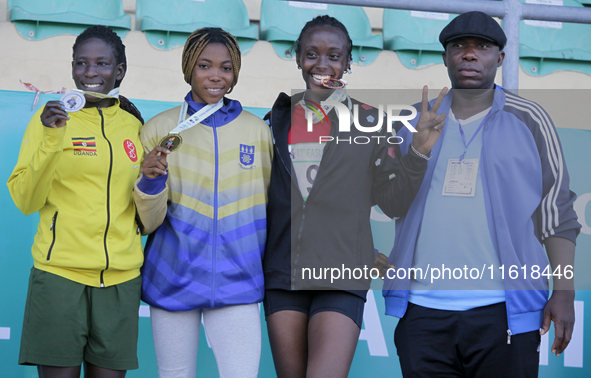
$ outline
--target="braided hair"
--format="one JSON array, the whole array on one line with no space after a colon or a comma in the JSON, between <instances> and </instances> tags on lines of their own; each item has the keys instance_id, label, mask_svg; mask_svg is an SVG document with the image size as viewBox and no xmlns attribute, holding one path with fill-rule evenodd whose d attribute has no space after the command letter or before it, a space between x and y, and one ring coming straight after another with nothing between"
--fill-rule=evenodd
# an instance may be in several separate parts
<instances>
[{"instance_id":1,"label":"braided hair","mask_svg":"<svg viewBox=\"0 0 591 378\"><path fill-rule=\"evenodd\" d=\"M116 61L117 65L124 63L124 70L126 70L127 66L125 50L125 46L122 42L121 38L110 28L102 25L96 25L90 27L85 30L77 37L73 46L73 59L75 59L75 55L78 47L84 42L93 38L100 39L112 48ZM145 124L140 112L130 100L119 94L120 107L134 116L143 124ZM119 80L114 83L116 88L120 86L121 80Z\"/></svg>"},{"instance_id":2,"label":"braided hair","mask_svg":"<svg viewBox=\"0 0 591 378\"><path fill-rule=\"evenodd\" d=\"M234 37L229 33L220 28L214 27L206 27L194 31L188 38L184 46L182 54L182 70L186 83L191 84L192 74L197 61L201 53L209 43L219 43L224 45L228 49L231 59L234 76L230 88L227 93L231 93L237 82L241 65L241 55L238 43Z\"/></svg>"},{"instance_id":3,"label":"braided hair","mask_svg":"<svg viewBox=\"0 0 591 378\"><path fill-rule=\"evenodd\" d=\"M339 30L343 33L346 38L347 42L347 54L351 60L351 54L353 47L353 43L346 28L340 21L333 17L328 15L320 15L309 21L308 21L302 29L298 38L294 43L292 50L295 49L296 54L300 55L301 49L301 41L308 32L315 28L320 28L331 27L335 28Z\"/></svg>"}]
</instances>

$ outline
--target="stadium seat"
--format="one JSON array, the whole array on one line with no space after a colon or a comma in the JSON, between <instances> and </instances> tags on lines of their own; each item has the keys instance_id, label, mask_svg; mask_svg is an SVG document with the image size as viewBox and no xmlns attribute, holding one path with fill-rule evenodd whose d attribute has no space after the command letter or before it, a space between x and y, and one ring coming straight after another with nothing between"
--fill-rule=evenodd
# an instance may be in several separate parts
<instances>
[{"instance_id":1,"label":"stadium seat","mask_svg":"<svg viewBox=\"0 0 591 378\"><path fill-rule=\"evenodd\" d=\"M22 37L29 40L41 40L53 36L63 34L70 34L77 35L90 26L99 24L111 27L122 39L131 28L131 17L124 14L122 0L8 0L7 6L9 17Z\"/></svg>"},{"instance_id":2,"label":"stadium seat","mask_svg":"<svg viewBox=\"0 0 591 378\"><path fill-rule=\"evenodd\" d=\"M578 71L591 75L591 25L583 24L537 21L523 20L520 26L520 62L523 70L527 73L534 76L543 76L556 71ZM563 6L583 7L578 1L572 0L564 0Z\"/></svg>"},{"instance_id":3,"label":"stadium seat","mask_svg":"<svg viewBox=\"0 0 591 378\"><path fill-rule=\"evenodd\" d=\"M258 39L258 27L250 24L246 8L242 0L169 0L165 1L159 0L137 0L136 9L136 28L145 32L146 37L151 45L161 50L169 50L177 46L183 46L188 36L197 29L204 27L219 27L231 33L238 41L242 54L246 54Z\"/></svg>"},{"instance_id":4,"label":"stadium seat","mask_svg":"<svg viewBox=\"0 0 591 378\"><path fill-rule=\"evenodd\" d=\"M440 31L457 15L453 14L399 10L385 9L383 19L384 49L396 51L402 64L408 68L417 69L432 64L438 64L443 63L442 56L443 48L438 38Z\"/></svg>"},{"instance_id":5,"label":"stadium seat","mask_svg":"<svg viewBox=\"0 0 591 378\"><path fill-rule=\"evenodd\" d=\"M354 47L352 53L354 62L363 65L369 64L376 59L383 47L383 40L381 35L372 35L372 30L367 15L361 7L313 3L271 0L262 0L260 25L261 29L261 39L271 42L277 54L281 57L287 59L293 58L292 49L293 44L298 37L305 24L316 16L327 14L336 18L345 25L353 42Z\"/></svg>"}]
</instances>

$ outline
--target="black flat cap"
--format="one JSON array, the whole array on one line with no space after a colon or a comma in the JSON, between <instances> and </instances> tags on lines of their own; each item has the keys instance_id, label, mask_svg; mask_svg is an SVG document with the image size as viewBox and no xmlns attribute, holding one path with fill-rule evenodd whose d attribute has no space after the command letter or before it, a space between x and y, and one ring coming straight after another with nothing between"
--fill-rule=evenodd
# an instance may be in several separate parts
<instances>
[{"instance_id":1,"label":"black flat cap","mask_svg":"<svg viewBox=\"0 0 591 378\"><path fill-rule=\"evenodd\" d=\"M505 33L497 22L491 17L485 13L476 11L461 14L452 20L440 33L439 40L445 49L448 42L454 39L464 37L479 37L495 43L502 50L506 44L507 40Z\"/></svg>"}]
</instances>

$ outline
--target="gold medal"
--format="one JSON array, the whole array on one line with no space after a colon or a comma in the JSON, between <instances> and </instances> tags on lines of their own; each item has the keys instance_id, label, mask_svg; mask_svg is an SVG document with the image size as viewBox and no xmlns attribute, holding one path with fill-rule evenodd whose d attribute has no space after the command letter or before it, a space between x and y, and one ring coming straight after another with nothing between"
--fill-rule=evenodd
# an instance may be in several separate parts
<instances>
[{"instance_id":1,"label":"gold medal","mask_svg":"<svg viewBox=\"0 0 591 378\"><path fill-rule=\"evenodd\" d=\"M158 146L163 147L169 149L170 151L174 151L178 149L182 143L182 139L180 135L178 134L170 134L161 139Z\"/></svg>"}]
</instances>

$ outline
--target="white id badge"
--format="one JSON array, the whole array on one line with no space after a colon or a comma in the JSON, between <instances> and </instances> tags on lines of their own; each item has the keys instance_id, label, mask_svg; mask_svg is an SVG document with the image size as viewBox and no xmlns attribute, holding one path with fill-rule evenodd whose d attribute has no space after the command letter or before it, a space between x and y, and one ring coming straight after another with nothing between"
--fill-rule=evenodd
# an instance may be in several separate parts
<instances>
[{"instance_id":1,"label":"white id badge","mask_svg":"<svg viewBox=\"0 0 591 378\"><path fill-rule=\"evenodd\" d=\"M459 159L449 159L444 182L442 195L449 196L470 197L474 197L476 187L479 161L476 157L475 159L464 159L461 163Z\"/></svg>"}]
</instances>

